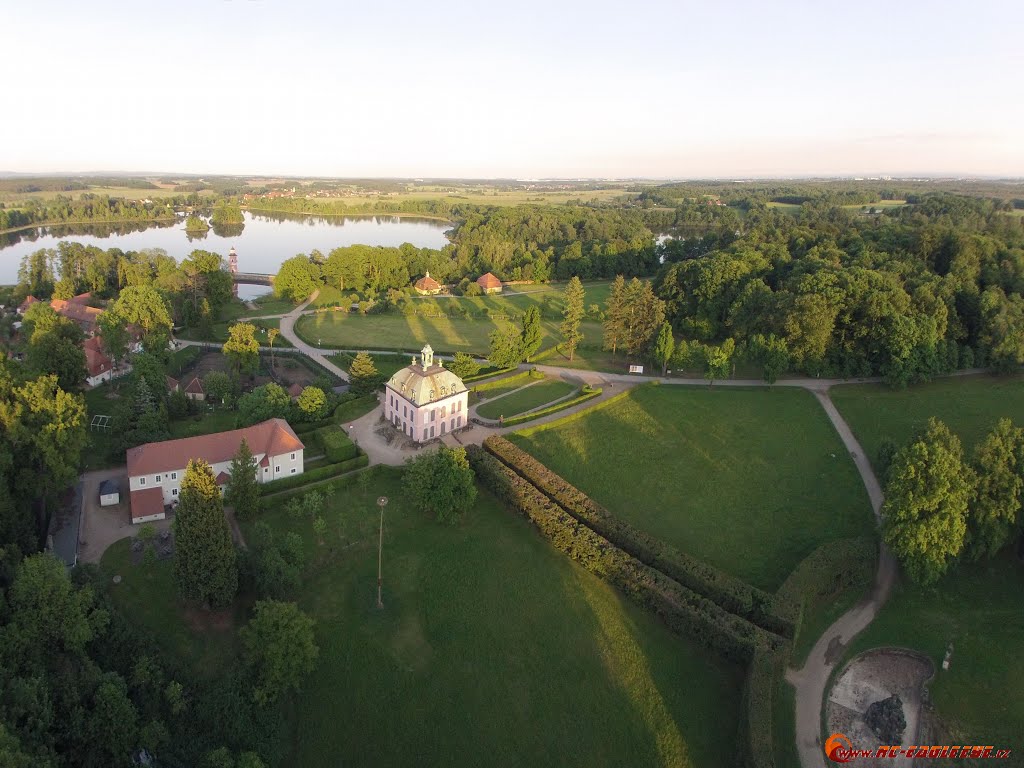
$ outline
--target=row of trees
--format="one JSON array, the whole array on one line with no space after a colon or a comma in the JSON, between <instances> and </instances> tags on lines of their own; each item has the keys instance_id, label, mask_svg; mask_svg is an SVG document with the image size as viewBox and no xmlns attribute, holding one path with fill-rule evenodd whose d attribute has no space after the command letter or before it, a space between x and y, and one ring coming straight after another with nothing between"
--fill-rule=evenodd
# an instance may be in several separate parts
<instances>
[{"instance_id":1,"label":"row of trees","mask_svg":"<svg viewBox=\"0 0 1024 768\"><path fill-rule=\"evenodd\" d=\"M993 430L975 449L972 457L966 459L959 439L942 421L932 418L923 432L897 451L891 442L884 447L880 462L886 467L886 499L882 510L884 539L912 579L926 585L943 576L961 556L973 560L994 556L1007 545L1018 542L1023 530L1022 505L1024 489L1024 431L1007 419L1001 419Z\"/></svg>"}]
</instances>

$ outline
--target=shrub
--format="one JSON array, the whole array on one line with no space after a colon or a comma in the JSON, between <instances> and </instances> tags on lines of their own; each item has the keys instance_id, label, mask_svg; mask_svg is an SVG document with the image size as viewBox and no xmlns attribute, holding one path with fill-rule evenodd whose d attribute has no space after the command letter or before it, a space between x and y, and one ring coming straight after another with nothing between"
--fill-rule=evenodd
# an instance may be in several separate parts
<instances>
[{"instance_id":1,"label":"shrub","mask_svg":"<svg viewBox=\"0 0 1024 768\"><path fill-rule=\"evenodd\" d=\"M516 370L516 367L508 368L500 368L489 366L488 367L482 368L479 373L471 376L462 377L463 382L466 383L486 379Z\"/></svg>"},{"instance_id":2,"label":"shrub","mask_svg":"<svg viewBox=\"0 0 1024 768\"><path fill-rule=\"evenodd\" d=\"M265 483L260 486L261 495L265 496L282 491L299 488L318 481L334 477L350 472L368 465L369 459L367 455L361 454L355 458L322 467L296 475Z\"/></svg>"},{"instance_id":3,"label":"shrub","mask_svg":"<svg viewBox=\"0 0 1024 768\"><path fill-rule=\"evenodd\" d=\"M317 430L315 434L315 439L321 446L328 459L333 463L343 462L356 457L358 453L358 448L338 426L334 425Z\"/></svg>"},{"instance_id":4,"label":"shrub","mask_svg":"<svg viewBox=\"0 0 1024 768\"><path fill-rule=\"evenodd\" d=\"M777 649L783 641L740 618L728 613L711 601L682 586L662 573L645 565L581 523L523 478L478 446L467 446L467 456L480 481L505 503L528 518L557 547L586 568L615 586L634 602L652 611L673 631L693 638L699 643L733 660L749 660L758 648Z\"/></svg>"},{"instance_id":5,"label":"shrub","mask_svg":"<svg viewBox=\"0 0 1024 768\"><path fill-rule=\"evenodd\" d=\"M479 392L486 391L494 388L503 387L509 384L525 380L530 377L530 371L525 371L516 375L507 377L499 380L486 382L472 387L472 391ZM514 368L509 368L508 370L514 370Z\"/></svg>"},{"instance_id":6,"label":"shrub","mask_svg":"<svg viewBox=\"0 0 1024 768\"><path fill-rule=\"evenodd\" d=\"M797 615L795 605L752 586L702 561L688 555L613 516L609 511L530 455L499 435L484 440L484 448L558 504L576 519L646 565L660 571L683 586L708 598L727 611L742 617L770 631L790 637L794 634Z\"/></svg>"}]
</instances>

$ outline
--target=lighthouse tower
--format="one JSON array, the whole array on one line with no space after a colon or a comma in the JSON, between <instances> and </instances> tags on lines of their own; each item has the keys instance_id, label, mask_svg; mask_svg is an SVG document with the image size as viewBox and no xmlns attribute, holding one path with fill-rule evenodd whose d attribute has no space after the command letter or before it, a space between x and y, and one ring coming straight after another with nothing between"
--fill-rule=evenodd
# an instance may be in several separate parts
<instances>
[{"instance_id":1,"label":"lighthouse tower","mask_svg":"<svg viewBox=\"0 0 1024 768\"><path fill-rule=\"evenodd\" d=\"M234 247L232 246L228 255L228 263L229 273L233 275L238 274L238 260L237 253ZM233 280L233 294L237 299L238 293L238 283Z\"/></svg>"}]
</instances>

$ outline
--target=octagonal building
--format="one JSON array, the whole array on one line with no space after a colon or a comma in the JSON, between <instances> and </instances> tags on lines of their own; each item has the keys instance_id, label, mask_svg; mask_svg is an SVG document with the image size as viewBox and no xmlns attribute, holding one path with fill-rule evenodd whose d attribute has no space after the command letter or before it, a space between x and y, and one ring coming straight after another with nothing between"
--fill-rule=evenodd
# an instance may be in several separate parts
<instances>
[{"instance_id":1,"label":"octagonal building","mask_svg":"<svg viewBox=\"0 0 1024 768\"><path fill-rule=\"evenodd\" d=\"M466 426L468 415L468 391L461 379L452 372L444 368L441 361L435 361L432 349L428 343L421 351L422 355L420 363L414 355L411 364L395 373L385 385L384 417L396 428L416 442L425 442Z\"/></svg>"}]
</instances>

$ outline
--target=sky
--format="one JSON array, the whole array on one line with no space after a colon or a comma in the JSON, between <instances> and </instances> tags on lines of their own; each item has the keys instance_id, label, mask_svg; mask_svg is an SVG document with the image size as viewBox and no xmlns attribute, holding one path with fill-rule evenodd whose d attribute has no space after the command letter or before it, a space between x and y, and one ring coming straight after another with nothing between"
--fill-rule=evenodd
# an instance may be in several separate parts
<instances>
[{"instance_id":1,"label":"sky","mask_svg":"<svg viewBox=\"0 0 1024 768\"><path fill-rule=\"evenodd\" d=\"M5 3L0 63L9 96L0 119L0 171L45 173L105 171L353 177L549 178L598 177L713 178L825 175L931 175L1024 176L1024 4L1017 0L985 0L975 3L912 0L732 2L563 0L372 2L288 0L181 0L175 3L35 0Z\"/></svg>"}]
</instances>

